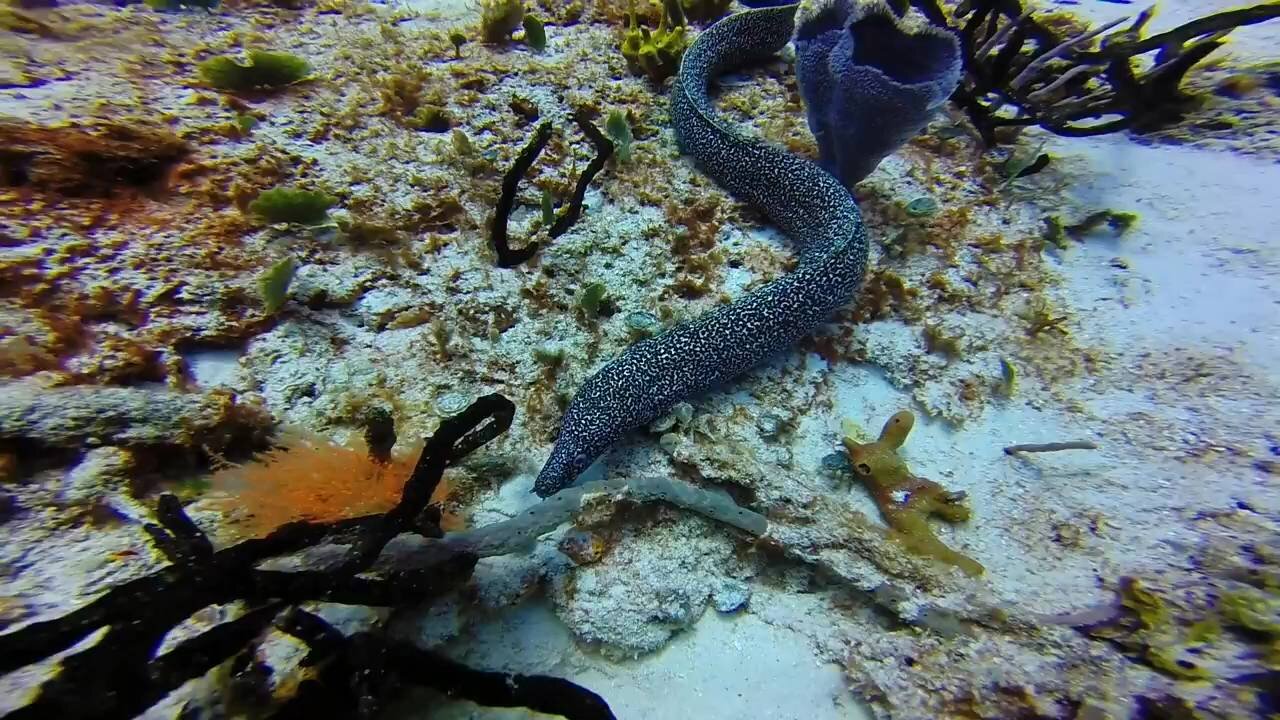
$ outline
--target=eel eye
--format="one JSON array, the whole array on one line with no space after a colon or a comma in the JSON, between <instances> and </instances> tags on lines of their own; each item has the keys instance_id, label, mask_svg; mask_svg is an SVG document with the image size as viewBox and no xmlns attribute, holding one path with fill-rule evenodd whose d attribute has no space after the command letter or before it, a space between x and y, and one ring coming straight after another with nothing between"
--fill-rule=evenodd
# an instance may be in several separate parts
<instances>
[{"instance_id":1,"label":"eel eye","mask_svg":"<svg viewBox=\"0 0 1280 720\"><path fill-rule=\"evenodd\" d=\"M869 476L871 473L871 467L866 463L859 463L856 468L860 474Z\"/></svg>"}]
</instances>

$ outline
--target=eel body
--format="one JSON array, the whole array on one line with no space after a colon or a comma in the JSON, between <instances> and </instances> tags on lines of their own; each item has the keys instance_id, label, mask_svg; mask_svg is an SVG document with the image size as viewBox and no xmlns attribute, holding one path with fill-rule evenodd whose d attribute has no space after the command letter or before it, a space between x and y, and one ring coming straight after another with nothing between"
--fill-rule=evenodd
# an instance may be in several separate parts
<instances>
[{"instance_id":1,"label":"eel body","mask_svg":"<svg viewBox=\"0 0 1280 720\"><path fill-rule=\"evenodd\" d=\"M534 491L543 498L571 484L603 451L627 432L650 423L684 399L733 379L772 355L787 349L828 319L853 296L861 284L867 264L868 242L859 210L846 187L817 164L737 131L717 114L707 88L715 76L733 66L765 58L781 50L792 37L798 5L752 9L729 16L704 31L686 50L671 92L671 118L680 150L692 156L707 175L740 199L762 210L798 247L799 261L795 270L736 301L630 347L584 383L569 406L552 453L535 482Z\"/></svg>"}]
</instances>

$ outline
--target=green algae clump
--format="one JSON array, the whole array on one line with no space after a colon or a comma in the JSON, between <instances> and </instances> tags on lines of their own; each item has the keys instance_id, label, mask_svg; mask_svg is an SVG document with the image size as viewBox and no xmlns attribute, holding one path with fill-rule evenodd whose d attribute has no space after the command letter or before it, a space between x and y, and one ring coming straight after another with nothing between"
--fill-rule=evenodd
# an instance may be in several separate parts
<instances>
[{"instance_id":1,"label":"green algae clump","mask_svg":"<svg viewBox=\"0 0 1280 720\"><path fill-rule=\"evenodd\" d=\"M461 31L456 29L449 31L448 38L455 50L455 58L461 58L461 47L468 42L466 35Z\"/></svg>"},{"instance_id":2,"label":"green algae clump","mask_svg":"<svg viewBox=\"0 0 1280 720\"><path fill-rule=\"evenodd\" d=\"M996 392L1000 395L1006 398L1012 398L1017 389L1018 374L1016 368L1008 358L1000 358L1001 377L996 386Z\"/></svg>"},{"instance_id":3,"label":"green algae clump","mask_svg":"<svg viewBox=\"0 0 1280 720\"><path fill-rule=\"evenodd\" d=\"M1271 662L1280 625L1275 622L1276 605L1273 600L1246 586L1236 589L1209 584L1198 588L1186 587L1176 592L1155 590L1136 577L1121 577L1117 587L1118 600L1125 613L1115 619L1087 627L1084 632L1091 637L1105 639L1122 648L1131 659L1145 664L1178 681L1221 681L1222 661L1238 653L1261 658L1264 666Z\"/></svg>"},{"instance_id":4,"label":"green algae clump","mask_svg":"<svg viewBox=\"0 0 1280 720\"><path fill-rule=\"evenodd\" d=\"M1171 622L1170 610L1161 596L1149 589L1136 578L1127 577L1121 579L1118 589L1121 605L1135 616L1144 630L1162 629Z\"/></svg>"},{"instance_id":5,"label":"green algae clump","mask_svg":"<svg viewBox=\"0 0 1280 720\"><path fill-rule=\"evenodd\" d=\"M313 226L322 224L328 220L328 210L334 205L334 199L325 193L291 188L278 187L264 191L248 205L249 212L256 217L268 223L288 223Z\"/></svg>"},{"instance_id":6,"label":"green algae clump","mask_svg":"<svg viewBox=\"0 0 1280 720\"><path fill-rule=\"evenodd\" d=\"M241 91L278 88L298 82L310 75L312 68L304 59L290 53L255 50L249 50L248 63L244 64L234 57L222 56L209 59L200 63L197 70L201 80L215 89L227 91Z\"/></svg>"},{"instance_id":7,"label":"green algae clump","mask_svg":"<svg viewBox=\"0 0 1280 720\"><path fill-rule=\"evenodd\" d=\"M609 114L606 121L606 133L611 141L613 142L618 162L625 164L631 161L631 147L634 137L625 112L618 110L612 110Z\"/></svg>"},{"instance_id":8,"label":"green algae clump","mask_svg":"<svg viewBox=\"0 0 1280 720\"><path fill-rule=\"evenodd\" d=\"M947 547L934 534L928 523L929 516L936 516L949 522L961 522L970 519L970 509L964 504L965 494L961 492L949 492L937 483L912 475L897 451L904 443L914 424L914 416L908 411L901 411L889 418L876 441L862 444L850 437L845 437L843 442L855 475L866 485L891 530L891 535L914 553L931 557L958 568L970 576L981 575L985 570L980 563Z\"/></svg>"},{"instance_id":9,"label":"green algae clump","mask_svg":"<svg viewBox=\"0 0 1280 720\"><path fill-rule=\"evenodd\" d=\"M282 259L274 264L259 277L258 282L259 291L264 307L264 311L268 316L273 315L287 302L289 288L297 269L297 262L290 256Z\"/></svg>"},{"instance_id":10,"label":"green algae clump","mask_svg":"<svg viewBox=\"0 0 1280 720\"><path fill-rule=\"evenodd\" d=\"M546 49L546 38L544 26L540 19L532 15L525 15L522 21L522 25L525 31L524 38L524 43L534 50L540 52Z\"/></svg>"},{"instance_id":11,"label":"green algae clump","mask_svg":"<svg viewBox=\"0 0 1280 720\"><path fill-rule=\"evenodd\" d=\"M554 212L554 204L552 196L546 188L542 188L540 199L540 209L541 221L544 227L549 227L554 224L555 217Z\"/></svg>"},{"instance_id":12,"label":"green algae clump","mask_svg":"<svg viewBox=\"0 0 1280 720\"><path fill-rule=\"evenodd\" d=\"M1221 613L1228 624L1254 632L1271 636L1280 636L1280 600L1267 596L1253 588L1243 587L1238 590L1221 594L1219 602Z\"/></svg>"},{"instance_id":13,"label":"green algae clump","mask_svg":"<svg viewBox=\"0 0 1280 720\"><path fill-rule=\"evenodd\" d=\"M600 315L606 303L605 299L607 292L606 286L598 282L593 282L584 287L578 299L578 305L587 317L595 318Z\"/></svg>"}]
</instances>

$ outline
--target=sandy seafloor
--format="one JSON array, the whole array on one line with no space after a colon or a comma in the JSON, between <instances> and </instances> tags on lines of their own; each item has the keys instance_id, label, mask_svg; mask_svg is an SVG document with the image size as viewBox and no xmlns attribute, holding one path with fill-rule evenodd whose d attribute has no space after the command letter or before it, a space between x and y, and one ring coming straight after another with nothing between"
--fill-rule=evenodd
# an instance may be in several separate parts
<instances>
[{"instance_id":1,"label":"sandy seafloor","mask_svg":"<svg viewBox=\"0 0 1280 720\"><path fill-rule=\"evenodd\" d=\"M1064 138L1031 131L1018 147L1045 146L1052 166L997 193L999 151L981 159L968 137L914 143L888 159L857 191L873 233L873 260L920 292L908 301L839 316L813 340L692 404L689 422L627 440L587 474L615 478L652 473L729 487L772 520L771 533L809 556L810 564L758 554L743 534L671 508L614 527L603 559L574 569L555 549L557 532L526 553L482 560L471 592L424 615L397 612L393 630L483 667L563 675L602 694L621 718L1011 717L1030 708L1046 717L1122 717L1137 698L1181 697L1209 717L1246 717L1255 705L1232 684L1253 638L1222 637L1205 650L1208 681L1180 678L1050 620L1109 604L1119 578L1134 575L1155 591L1221 589L1251 563L1273 573L1280 548L1276 463L1280 444L1280 258L1274 118L1270 135ZM416 194L455 189L464 209L445 231L427 223L407 230L400 259L342 244L329 235L210 222L239 212L210 190L147 200L156 224L69 231L119 253L63 253L73 284L118 283L150 293L180 275L187 287L135 336L186 355L192 393L221 385L261 402L279 421L342 440L355 433L351 408L372 398L395 408L403 437L429 432L438 418L433 403L447 393L504 392L519 408L514 430L485 450L503 474L481 478L455 510L473 527L505 518L537 500L528 491L550 444L555 392L569 392L625 343L624 314L646 308L673 323L786 269L786 242L676 156L660 91L626 73L606 25L548 26L548 52L464 45L466 63L499 65L469 108L450 107L474 141L504 169L530 132L506 106L511 96L530 98L572 135L565 97L631 107L643 121L633 166L610 165L592 186L584 219L542 251L538 268L498 271L485 247L485 221L497 188L493 172L474 193L442 135L404 130L372 111L368 81L400 59L418 33L474 23L474 11L457 1L329 12L224 8L212 17L94 9L106 29L132 28L183 54L228 47L227 32L308 54L319 76L307 85L250 102L264 114L250 141L221 138L207 128L230 117L223 106L193 101L191 59L129 65L133 49L109 43L86 60L45 40L23 38L31 74L69 67L55 83L0 91L2 114L44 123L116 112L125 96L192 132L198 157L249 174L254 154L291 152L277 176L340 194L339 210L400 220ZM97 526L65 522L74 468L64 466L6 483L20 510L0 528L0 596L7 628L66 611L113 584L161 566L159 560L107 561L113 551L146 546L136 521ZM865 490L822 469L849 420L872 436L889 415L905 408L918 418L902 453L914 472L967 494L973 519L936 529L943 541L986 566L979 580L909 557L872 534L880 516ZM736 79L728 102L737 121L759 113L763 135L805 149L801 107L774 97L788 73L781 64L768 70L763 101ZM1103 207L1139 213L1139 223L1120 238L1092 237L1011 257L1011 248L1038 236L1047 213L1074 220ZM302 259L289 304L272 322L224 286L248 288L284 242ZM943 238L904 258L886 257L882 246L907 219L890 206L923 193L935 195L945 212L925 230ZM713 219L711 260L674 256L670 224L699 202ZM1276 59L1280 21L1236 31L1231 63ZM521 717L423 695L397 709L405 717ZM605 282L617 312L593 322L573 310L573 294L588 280ZM227 268L205 274L199 255L157 248L224 241L232 235ZM1017 312L1038 304L1065 318L1066 333L1029 336ZM5 298L3 324L40 342L41 324L19 297ZM1099 449L1008 457L1004 445L1081 439ZM549 391L531 349L552 341L567 357ZM1157 29L1229 4L1166 1ZM19 705L37 672L0 678L0 713ZM54 213L29 220L39 247L69 244ZM1099 20L1137 11L1131 6L1085 0L1063 8ZM539 199L528 180L511 227L524 236ZM961 341L958 358L928 352L923 326ZM336 131L307 133L318 104L346 112ZM225 542L218 506L196 499L192 515ZM162 718L208 689L193 682L148 715ZM578 137L552 154L582 167L590 151ZM1011 397L997 392L1002 357L1020 369ZM94 490L132 513L145 504L105 485ZM440 317L451 327L447 353L437 353L430 323ZM763 415L782 417L786 431L762 438ZM367 611L327 607L357 627ZM492 329L495 307L514 315L508 328ZM1148 642L1186 645L1175 628ZM377 30L379 12L403 17ZM689 299L676 287L711 286ZM438 36L439 69L451 66ZM972 206L963 223L946 211ZM7 212L8 231L25 221Z\"/></svg>"}]
</instances>

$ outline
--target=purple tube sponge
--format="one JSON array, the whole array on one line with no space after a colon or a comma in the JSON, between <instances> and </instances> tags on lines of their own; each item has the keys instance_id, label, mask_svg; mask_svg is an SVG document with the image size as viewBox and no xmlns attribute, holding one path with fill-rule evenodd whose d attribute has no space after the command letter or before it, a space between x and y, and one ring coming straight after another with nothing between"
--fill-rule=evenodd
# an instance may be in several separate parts
<instances>
[{"instance_id":1,"label":"purple tube sponge","mask_svg":"<svg viewBox=\"0 0 1280 720\"><path fill-rule=\"evenodd\" d=\"M883 2L866 4L848 0L828 0L800 10L795 37L797 79L806 106L809 126L817 141L823 166L849 187L867 176L884 157L925 126L932 112L944 103L954 90L961 76L961 48L953 33L930 25L908 30Z\"/></svg>"}]
</instances>

